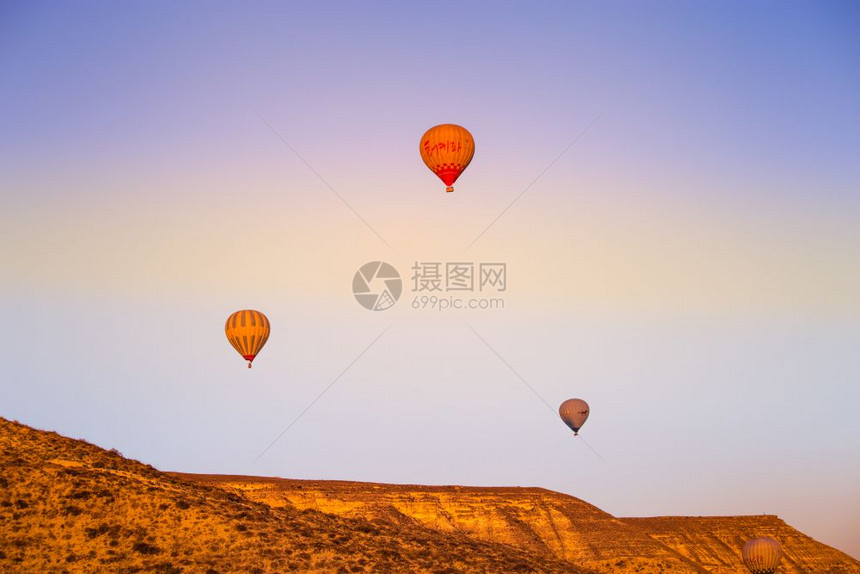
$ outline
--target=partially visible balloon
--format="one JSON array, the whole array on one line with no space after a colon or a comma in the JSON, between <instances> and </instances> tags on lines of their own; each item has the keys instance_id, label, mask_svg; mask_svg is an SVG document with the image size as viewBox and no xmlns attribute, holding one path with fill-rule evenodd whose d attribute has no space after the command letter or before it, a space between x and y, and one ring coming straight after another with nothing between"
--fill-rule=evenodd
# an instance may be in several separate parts
<instances>
[{"instance_id":1,"label":"partially visible balloon","mask_svg":"<svg viewBox=\"0 0 860 574\"><path fill-rule=\"evenodd\" d=\"M768 537L762 537L748 541L744 546L742 550L743 562L752 574L774 574L782 557L782 552L780 544L775 539Z\"/></svg>"},{"instance_id":2,"label":"partially visible balloon","mask_svg":"<svg viewBox=\"0 0 860 574\"><path fill-rule=\"evenodd\" d=\"M253 310L240 310L230 315L225 326L225 332L229 342L244 359L248 361L248 368L252 367L252 362L265 344L270 334L270 324L268 319L263 313Z\"/></svg>"},{"instance_id":3,"label":"partially visible balloon","mask_svg":"<svg viewBox=\"0 0 860 574\"><path fill-rule=\"evenodd\" d=\"M474 155L475 145L472 136L469 131L460 126L452 124L442 124L431 128L425 132L420 141L419 148L422 159L429 169L435 173L445 184L447 193L454 191L453 184L470 163Z\"/></svg>"},{"instance_id":4,"label":"partially visible balloon","mask_svg":"<svg viewBox=\"0 0 860 574\"><path fill-rule=\"evenodd\" d=\"M588 417L589 413L589 406L584 400L578 399L570 399L563 402L559 408L559 415L566 425L574 431L574 435L576 436Z\"/></svg>"}]
</instances>

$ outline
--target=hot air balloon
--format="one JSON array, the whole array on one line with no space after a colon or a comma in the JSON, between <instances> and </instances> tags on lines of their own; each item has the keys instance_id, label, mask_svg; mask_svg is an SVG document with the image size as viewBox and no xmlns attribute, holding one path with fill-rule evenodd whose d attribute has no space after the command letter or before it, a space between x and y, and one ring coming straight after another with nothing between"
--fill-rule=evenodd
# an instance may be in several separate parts
<instances>
[{"instance_id":1,"label":"hot air balloon","mask_svg":"<svg viewBox=\"0 0 860 574\"><path fill-rule=\"evenodd\" d=\"M225 332L229 342L244 359L248 361L248 368L251 368L253 360L265 344L270 334L270 322L263 313L253 310L240 310L229 316L225 326Z\"/></svg>"},{"instance_id":2,"label":"hot air balloon","mask_svg":"<svg viewBox=\"0 0 860 574\"><path fill-rule=\"evenodd\" d=\"M425 132L420 141L419 150L422 158L427 167L437 175L446 186L446 192L454 192L453 184L470 163L474 154L474 141L469 131L460 126L452 124L442 124L431 128Z\"/></svg>"},{"instance_id":3,"label":"hot air balloon","mask_svg":"<svg viewBox=\"0 0 860 574\"><path fill-rule=\"evenodd\" d=\"M768 537L762 537L748 541L744 546L742 550L743 562L752 574L774 574L782 557L782 552L780 544L775 539Z\"/></svg>"},{"instance_id":4,"label":"hot air balloon","mask_svg":"<svg viewBox=\"0 0 860 574\"><path fill-rule=\"evenodd\" d=\"M589 405L583 400L574 398L564 401L559 408L559 415L566 425L574 431L574 435L577 436L580 429L584 424L589 414Z\"/></svg>"}]
</instances>

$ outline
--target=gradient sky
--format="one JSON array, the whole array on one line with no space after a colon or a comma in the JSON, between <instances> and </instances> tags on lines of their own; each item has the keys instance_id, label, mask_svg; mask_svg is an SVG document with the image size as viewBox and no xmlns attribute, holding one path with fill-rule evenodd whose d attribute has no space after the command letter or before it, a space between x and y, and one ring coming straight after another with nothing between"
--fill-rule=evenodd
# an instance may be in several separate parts
<instances>
[{"instance_id":1,"label":"gradient sky","mask_svg":"<svg viewBox=\"0 0 860 574\"><path fill-rule=\"evenodd\" d=\"M98 444L166 470L411 483L540 486L576 495L618 516L772 514L826 543L860 557L860 188L860 11L855 2L685 2L429 3L407 8L400 3L5 2L0 5L0 247L3 375L0 379L0 415ZM412 310L410 268L415 261L507 262L509 285L503 310L446 312ZM451 194L421 163L416 146L423 131L437 123L460 123L476 137L476 157ZM366 312L350 294L356 268L373 259L391 262L407 280L401 302L386 312ZM224 319L241 307L260 309L274 324L270 340L250 372L223 336ZM573 438L551 410L571 396L587 399L593 411L582 435L606 462ZM387 331L263 457L252 461L390 324ZM467 250L467 246L527 187L526 193ZM364 224L327 186L333 187L390 246Z\"/></svg>"}]
</instances>

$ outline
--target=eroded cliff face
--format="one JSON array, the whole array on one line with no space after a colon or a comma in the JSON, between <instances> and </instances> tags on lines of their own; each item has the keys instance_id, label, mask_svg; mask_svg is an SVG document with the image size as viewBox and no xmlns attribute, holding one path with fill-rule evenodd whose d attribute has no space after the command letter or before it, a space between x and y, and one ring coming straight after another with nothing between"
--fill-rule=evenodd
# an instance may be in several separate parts
<instances>
[{"instance_id":1,"label":"eroded cliff face","mask_svg":"<svg viewBox=\"0 0 860 574\"><path fill-rule=\"evenodd\" d=\"M31 428L0 418L0 570L1 574L128 572L197 573L374 573L421 572L429 574L507 572L569 574L596 574L574 564L502 544L483 541L456 533L447 534L412 523L399 525L335 516L288 506L276 508L221 489L181 479L90 444Z\"/></svg>"},{"instance_id":2,"label":"eroded cliff face","mask_svg":"<svg viewBox=\"0 0 860 574\"><path fill-rule=\"evenodd\" d=\"M814 573L860 573L860 562L797 531L773 516L633 518L617 518L577 498L538 488L489 488L446 486L441 487L328 481L306 481L272 478L208 475L175 475L222 488L277 508L311 509L334 515L403 524L414 523L444 532L458 532L481 540L504 543L535 553L562 559L603 572L708 572L714 574L745 573L739 550L748 539L759 536L772 536L781 542L786 554L780 571L785 574Z\"/></svg>"},{"instance_id":3,"label":"eroded cliff face","mask_svg":"<svg viewBox=\"0 0 860 574\"><path fill-rule=\"evenodd\" d=\"M665 573L678 572L743 573L739 551L746 539L770 535L781 542L786 554L780 574L860 574L860 562L801 533L772 516L616 518L577 498L537 488L440 487L210 475L166 473L89 444L0 419L0 572L188 571L257 572L311 571L318 572L466 572Z\"/></svg>"},{"instance_id":4,"label":"eroded cliff face","mask_svg":"<svg viewBox=\"0 0 860 574\"><path fill-rule=\"evenodd\" d=\"M716 517L673 517L631 518L621 519L628 524L638 527L655 539L704 567L713 574L748 574L741 562L740 550L746 541L754 537L769 536L779 541L785 551L779 570L780 574L829 574L860 573L860 562L833 548L818 542L788 525L776 516L756 515L750 516Z\"/></svg>"},{"instance_id":5,"label":"eroded cliff face","mask_svg":"<svg viewBox=\"0 0 860 574\"><path fill-rule=\"evenodd\" d=\"M204 475L177 475L224 488L276 508L287 507L318 510L333 515L398 523L411 522L443 532L458 532L481 540L504 543L536 553L559 558L603 572L705 572L700 567L639 529L624 522L579 499L538 488L504 488L442 487L372 484L332 481L309 481Z\"/></svg>"}]
</instances>

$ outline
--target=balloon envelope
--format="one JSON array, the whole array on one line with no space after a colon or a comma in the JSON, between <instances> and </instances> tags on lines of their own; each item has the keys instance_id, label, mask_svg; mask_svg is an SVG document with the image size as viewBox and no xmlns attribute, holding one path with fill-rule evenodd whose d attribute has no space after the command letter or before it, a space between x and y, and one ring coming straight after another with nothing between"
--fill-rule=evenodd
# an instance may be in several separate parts
<instances>
[{"instance_id":1,"label":"balloon envelope","mask_svg":"<svg viewBox=\"0 0 860 574\"><path fill-rule=\"evenodd\" d=\"M229 342L244 359L248 361L249 369L254 359L265 344L269 336L270 330L270 324L268 319L263 313L253 310L240 310L230 315L225 326L225 332Z\"/></svg>"},{"instance_id":2,"label":"balloon envelope","mask_svg":"<svg viewBox=\"0 0 860 574\"><path fill-rule=\"evenodd\" d=\"M422 159L429 169L435 173L444 183L448 192L453 192L453 184L470 163L473 157L475 148L474 141L469 131L462 127L454 124L442 124L431 128L425 132L420 141L419 148Z\"/></svg>"},{"instance_id":3,"label":"balloon envelope","mask_svg":"<svg viewBox=\"0 0 860 574\"><path fill-rule=\"evenodd\" d=\"M768 537L762 537L748 541L742 549L742 555L745 566L749 569L752 574L773 574L778 566L782 556L782 552L780 544L775 539Z\"/></svg>"},{"instance_id":4,"label":"balloon envelope","mask_svg":"<svg viewBox=\"0 0 860 574\"><path fill-rule=\"evenodd\" d=\"M589 414L589 405L583 400L574 398L564 401L559 408L559 415L566 425L572 429L576 435L587 419Z\"/></svg>"}]
</instances>

